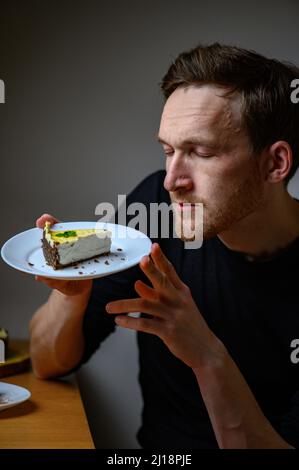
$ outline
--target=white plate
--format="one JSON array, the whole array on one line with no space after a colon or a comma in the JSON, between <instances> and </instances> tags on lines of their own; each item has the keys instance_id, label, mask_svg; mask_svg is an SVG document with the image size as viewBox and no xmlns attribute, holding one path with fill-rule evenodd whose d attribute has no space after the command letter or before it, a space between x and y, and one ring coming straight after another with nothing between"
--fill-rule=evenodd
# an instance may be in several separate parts
<instances>
[{"instance_id":1,"label":"white plate","mask_svg":"<svg viewBox=\"0 0 299 470\"><path fill-rule=\"evenodd\" d=\"M5 410L3 409L9 408L25 401L30 398L31 394L28 390L22 387L16 385L3 382L0 382L0 411Z\"/></svg>"},{"instance_id":2,"label":"white plate","mask_svg":"<svg viewBox=\"0 0 299 470\"><path fill-rule=\"evenodd\" d=\"M142 257L150 253L152 241L145 234L132 228L117 224L94 222L68 222L53 224L53 230L67 230L105 228L112 232L112 237L111 252L107 255L101 255L94 259L78 263L77 267L72 266L57 270L47 265L41 247L42 229L36 228L30 229L15 236L8 240L3 246L1 251L1 255L4 261L12 267L18 270L34 275L43 276L65 280L88 279L101 277L125 270L139 263Z\"/></svg>"}]
</instances>

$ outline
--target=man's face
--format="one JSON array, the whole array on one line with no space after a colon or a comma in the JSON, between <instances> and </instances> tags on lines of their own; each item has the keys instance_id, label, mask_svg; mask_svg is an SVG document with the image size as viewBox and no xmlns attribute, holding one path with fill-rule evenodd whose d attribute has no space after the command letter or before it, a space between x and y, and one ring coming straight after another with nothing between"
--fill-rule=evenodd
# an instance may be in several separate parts
<instances>
[{"instance_id":1,"label":"man's face","mask_svg":"<svg viewBox=\"0 0 299 470\"><path fill-rule=\"evenodd\" d=\"M239 100L237 97L229 99L222 97L223 91L216 86L205 85L201 87L178 88L169 97L164 107L160 124L159 137L166 155L166 177L163 185L169 191L174 209L176 234L183 239L187 239L199 230L194 224L196 203L203 203L203 239L208 238L227 230L235 223L253 212L262 201L264 188L259 159L252 154L248 137L241 125ZM183 203L189 203L185 208ZM195 205L190 208L190 202Z\"/></svg>"}]
</instances>

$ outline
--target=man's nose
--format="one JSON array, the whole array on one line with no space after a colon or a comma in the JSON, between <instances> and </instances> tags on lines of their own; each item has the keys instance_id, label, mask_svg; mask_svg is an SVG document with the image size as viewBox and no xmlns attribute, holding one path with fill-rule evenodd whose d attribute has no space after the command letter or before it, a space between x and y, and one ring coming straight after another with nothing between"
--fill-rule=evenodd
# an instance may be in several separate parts
<instances>
[{"instance_id":1,"label":"man's nose","mask_svg":"<svg viewBox=\"0 0 299 470\"><path fill-rule=\"evenodd\" d=\"M172 192L177 191L175 190L181 189L188 190L192 188L192 180L189 171L187 167L181 159L174 156L171 161L169 165L167 165L166 172L166 176L164 180L164 187L167 191Z\"/></svg>"}]
</instances>

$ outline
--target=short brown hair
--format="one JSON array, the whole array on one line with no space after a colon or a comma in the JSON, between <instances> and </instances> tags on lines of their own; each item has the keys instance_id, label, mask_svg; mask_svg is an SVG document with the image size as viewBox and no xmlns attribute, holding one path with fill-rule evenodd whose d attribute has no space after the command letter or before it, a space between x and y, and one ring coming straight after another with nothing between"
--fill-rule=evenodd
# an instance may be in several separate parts
<instances>
[{"instance_id":1,"label":"short brown hair","mask_svg":"<svg viewBox=\"0 0 299 470\"><path fill-rule=\"evenodd\" d=\"M274 59L269 59L253 51L233 46L215 43L207 46L200 45L179 55L169 68L161 83L161 87L166 100L175 89L181 86L200 85L207 83L217 84L229 89L228 94L236 92L240 94L242 101L242 120L251 142L254 153L258 153L279 140L287 141L292 149L293 155L293 165L285 180L286 184L294 174L299 164L299 105L291 101L291 81L299 78L299 68L292 64Z\"/></svg>"}]
</instances>

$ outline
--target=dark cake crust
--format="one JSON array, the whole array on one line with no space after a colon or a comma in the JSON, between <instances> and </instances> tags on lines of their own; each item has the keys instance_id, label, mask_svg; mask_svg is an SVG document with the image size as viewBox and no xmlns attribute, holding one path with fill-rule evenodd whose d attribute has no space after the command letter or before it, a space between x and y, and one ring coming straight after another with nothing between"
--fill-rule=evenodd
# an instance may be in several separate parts
<instances>
[{"instance_id":1,"label":"dark cake crust","mask_svg":"<svg viewBox=\"0 0 299 470\"><path fill-rule=\"evenodd\" d=\"M53 248L46 239L45 234L45 233L43 234L42 245L43 253L46 260L49 265L53 267L54 270L63 268L64 266L60 264L59 259L59 254L55 244L55 242Z\"/></svg>"},{"instance_id":2,"label":"dark cake crust","mask_svg":"<svg viewBox=\"0 0 299 470\"><path fill-rule=\"evenodd\" d=\"M42 243L42 248L44 256L48 264L53 267L54 270L61 269L68 267L75 266L85 261L85 260L89 260L95 258L99 256L107 255L111 252L110 251L88 258L86 258L83 260L73 262L66 265L62 265L60 262L59 254L56 245L54 241L54 246L52 247L47 240L44 233L41 241Z\"/></svg>"}]
</instances>

